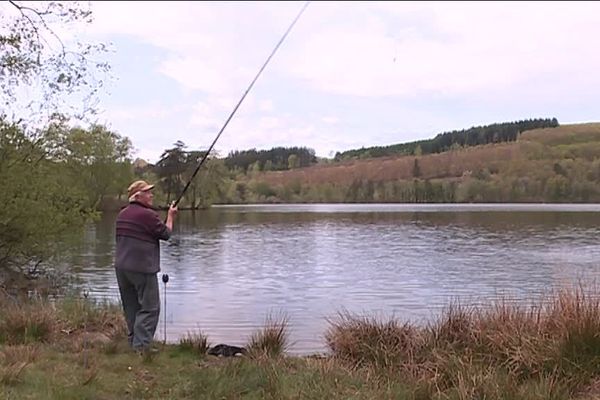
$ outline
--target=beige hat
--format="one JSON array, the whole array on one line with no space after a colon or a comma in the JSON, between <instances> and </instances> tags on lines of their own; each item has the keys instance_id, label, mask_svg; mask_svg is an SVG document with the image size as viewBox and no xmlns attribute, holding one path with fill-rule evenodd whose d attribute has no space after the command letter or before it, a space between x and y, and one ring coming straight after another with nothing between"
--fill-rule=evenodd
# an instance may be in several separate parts
<instances>
[{"instance_id":1,"label":"beige hat","mask_svg":"<svg viewBox=\"0 0 600 400\"><path fill-rule=\"evenodd\" d=\"M131 198L137 193L142 191L146 191L150 190L154 188L154 185L151 185L147 183L148 182L141 180L140 180L133 182L128 188L128 197Z\"/></svg>"}]
</instances>

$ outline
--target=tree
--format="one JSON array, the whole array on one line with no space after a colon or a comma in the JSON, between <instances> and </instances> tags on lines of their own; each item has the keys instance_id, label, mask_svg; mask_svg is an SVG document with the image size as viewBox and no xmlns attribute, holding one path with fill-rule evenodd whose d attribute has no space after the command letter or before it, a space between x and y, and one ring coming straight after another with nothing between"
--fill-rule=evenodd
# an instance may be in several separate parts
<instances>
[{"instance_id":1,"label":"tree","mask_svg":"<svg viewBox=\"0 0 600 400\"><path fill-rule=\"evenodd\" d=\"M416 178L417 178L421 176L421 172L418 160L416 157L414 160L412 172L412 176Z\"/></svg>"},{"instance_id":2,"label":"tree","mask_svg":"<svg viewBox=\"0 0 600 400\"><path fill-rule=\"evenodd\" d=\"M258 163L261 171L278 170L285 170L294 168L305 167L317 163L314 149L299 147L283 148L285 147L278 147L268 150L263 150L257 151L253 149L246 151L231 151L225 160L225 165L231 170L238 168L251 173L253 170L252 166ZM290 166L289 160L291 155L295 155L294 167Z\"/></svg>"},{"instance_id":3,"label":"tree","mask_svg":"<svg viewBox=\"0 0 600 400\"><path fill-rule=\"evenodd\" d=\"M216 201L226 198L228 194L228 189L226 183L229 174L223 160L219 159L212 155L209 155L194 177L191 177L206 153L205 151L190 151L185 153L186 163L186 170L184 174L185 182L191 179L190 185L184 197L193 209L200 207L207 207Z\"/></svg>"},{"instance_id":4,"label":"tree","mask_svg":"<svg viewBox=\"0 0 600 400\"><path fill-rule=\"evenodd\" d=\"M207 207L211 205L215 202L225 198L227 194L228 184L228 172L223 160L215 158L209 158L201 168L193 181L196 190L192 199L192 207Z\"/></svg>"},{"instance_id":5,"label":"tree","mask_svg":"<svg viewBox=\"0 0 600 400\"><path fill-rule=\"evenodd\" d=\"M17 272L35 275L44 269L45 262L60 254L59 243L67 236L80 237L83 227L95 215L88 204L83 184L65 159L61 158L61 134L69 117L81 118L94 114L98 91L103 84L102 74L108 71L108 64L102 62L100 56L106 48L102 45L65 43L52 28L78 22L88 23L92 14L75 3L30 3L9 1L0 3L0 12L3 18L0 24L0 100L3 112L0 116L0 205L0 285L9 286L8 277ZM27 96L22 95L27 88Z\"/></svg>"},{"instance_id":6,"label":"tree","mask_svg":"<svg viewBox=\"0 0 600 400\"><path fill-rule=\"evenodd\" d=\"M155 167L155 171L160 180L160 186L167 195L167 203L171 202L171 195L177 196L182 191L185 184L183 176L188 167L187 162L187 156L185 151L186 145L181 141L177 141L172 149L166 149L161 156L160 160Z\"/></svg>"},{"instance_id":7,"label":"tree","mask_svg":"<svg viewBox=\"0 0 600 400\"><path fill-rule=\"evenodd\" d=\"M64 159L69 167L78 173L81 183L85 189L91 207L96 209L105 196L121 194L133 178L133 171L130 156L132 145L129 139L125 138L101 125L93 125L90 129L74 128L67 131L64 136L62 150Z\"/></svg>"},{"instance_id":8,"label":"tree","mask_svg":"<svg viewBox=\"0 0 600 400\"><path fill-rule=\"evenodd\" d=\"M295 154L290 154L288 158L288 169L293 169L298 168L300 164L298 156Z\"/></svg>"},{"instance_id":9,"label":"tree","mask_svg":"<svg viewBox=\"0 0 600 400\"><path fill-rule=\"evenodd\" d=\"M421 156L423 153L422 149L420 145L417 145L414 150L414 155L417 156Z\"/></svg>"},{"instance_id":10,"label":"tree","mask_svg":"<svg viewBox=\"0 0 600 400\"><path fill-rule=\"evenodd\" d=\"M75 29L78 25L92 23L92 11L83 8L76 2L56 2L36 3L8 1L0 4L0 12L5 16L4 23L0 28L0 89L2 105L5 110L11 110L15 121L21 118L31 121L35 117L37 123L43 123L49 115L56 113L72 115L81 118L95 113L97 104L97 94L102 87L110 67L107 62L102 61L102 55L108 50L104 44L72 42L66 43L56 33L53 27L58 27ZM26 98L18 93L24 88L29 88Z\"/></svg>"},{"instance_id":11,"label":"tree","mask_svg":"<svg viewBox=\"0 0 600 400\"><path fill-rule=\"evenodd\" d=\"M91 209L86 206L87 198L77 180L76 172L69 169L65 163L58 162L49 156L48 148L52 146L47 134L41 133L34 142L18 124L0 121L0 181L2 185L0 192L0 267L0 285L7 282L14 272L37 275L44 262L60 253L59 243L65 236L77 236L86 222L94 215Z\"/></svg>"}]
</instances>

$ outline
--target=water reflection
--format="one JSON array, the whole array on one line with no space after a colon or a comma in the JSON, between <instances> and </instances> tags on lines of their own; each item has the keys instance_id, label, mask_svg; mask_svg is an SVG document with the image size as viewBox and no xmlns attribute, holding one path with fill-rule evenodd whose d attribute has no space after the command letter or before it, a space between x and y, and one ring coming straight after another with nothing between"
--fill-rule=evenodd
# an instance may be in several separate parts
<instances>
[{"instance_id":1,"label":"water reflection","mask_svg":"<svg viewBox=\"0 0 600 400\"><path fill-rule=\"evenodd\" d=\"M600 249L596 242L599 206L591 205L500 205L443 206L437 205L287 205L282 206L225 206L197 212L180 212L173 241L162 246L161 259L163 270L171 278L167 288L167 310L160 318L167 317L169 341L175 341L189 330L201 329L214 341L242 345L253 330L261 326L268 313L284 312L290 317L294 352L303 353L323 350L322 335L327 327L326 319L343 308L351 311L395 315L418 322L427 320L456 297L468 301L479 301L502 295L524 298L578 278L596 279ZM86 233L85 244L73 251L70 262L81 270L80 275L96 297L119 298L112 268L114 215L106 215Z\"/></svg>"}]
</instances>

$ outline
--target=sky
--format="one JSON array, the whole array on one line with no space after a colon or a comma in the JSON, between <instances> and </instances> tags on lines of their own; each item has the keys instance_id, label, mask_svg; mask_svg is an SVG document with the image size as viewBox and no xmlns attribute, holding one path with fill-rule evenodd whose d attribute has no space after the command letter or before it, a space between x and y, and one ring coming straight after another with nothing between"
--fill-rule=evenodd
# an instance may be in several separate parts
<instances>
[{"instance_id":1,"label":"sky","mask_svg":"<svg viewBox=\"0 0 600 400\"><path fill-rule=\"evenodd\" d=\"M438 133L481 125L533 118L557 118L560 123L600 122L600 2L311 2L226 128L215 147L221 157L230 151L298 146L313 148L319 157L333 157L335 152L369 146L394 144L434 137ZM132 141L135 156L155 163L163 151L181 139L191 151L208 148L265 60L305 2L90 2L95 21L77 36L110 44L109 56L113 78L101 96L99 121Z\"/></svg>"}]
</instances>

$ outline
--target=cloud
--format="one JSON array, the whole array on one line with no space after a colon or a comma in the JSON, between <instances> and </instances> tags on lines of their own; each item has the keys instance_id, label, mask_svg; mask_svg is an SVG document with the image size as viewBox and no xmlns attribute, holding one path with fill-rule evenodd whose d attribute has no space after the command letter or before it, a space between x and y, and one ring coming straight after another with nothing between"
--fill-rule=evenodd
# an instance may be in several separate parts
<instances>
[{"instance_id":1,"label":"cloud","mask_svg":"<svg viewBox=\"0 0 600 400\"><path fill-rule=\"evenodd\" d=\"M215 107L210 104L203 102L198 102L193 108L190 121L190 126L196 126L203 130L215 131L216 132L222 122L215 117L216 112Z\"/></svg>"},{"instance_id":2,"label":"cloud","mask_svg":"<svg viewBox=\"0 0 600 400\"><path fill-rule=\"evenodd\" d=\"M334 116L325 116L321 118L321 121L327 124L333 125L338 123L340 119Z\"/></svg>"},{"instance_id":3,"label":"cloud","mask_svg":"<svg viewBox=\"0 0 600 400\"><path fill-rule=\"evenodd\" d=\"M185 110L185 107L179 106L171 106L154 104L147 106L130 106L126 108L115 108L107 110L104 114L113 121L130 121L144 119L144 120L153 119L166 119L176 114Z\"/></svg>"},{"instance_id":4,"label":"cloud","mask_svg":"<svg viewBox=\"0 0 600 400\"><path fill-rule=\"evenodd\" d=\"M596 52L600 39L600 3L570 2L533 3L471 2L312 2L232 120L216 147L225 149L269 148L277 145L314 147L320 155L349 148L421 139L442 131L519 118L554 116L568 120L591 119L600 91L600 53ZM93 2L96 21L87 34L116 41L117 52L123 37L160 50L147 68L169 79L164 82L183 93L169 99L178 102L183 110L172 116L172 128L184 141L210 143L303 3L295 2ZM134 100L114 114L117 121L141 115ZM146 132L136 134L140 141L153 137L160 143L170 143L171 139L151 134L152 129L159 129L149 124ZM135 47L131 47L130 60L136 60ZM157 85L157 98L163 95Z\"/></svg>"},{"instance_id":5,"label":"cloud","mask_svg":"<svg viewBox=\"0 0 600 400\"><path fill-rule=\"evenodd\" d=\"M268 100L264 100L260 101L259 108L260 111L266 112L270 112L274 111L274 105L272 100L266 99Z\"/></svg>"},{"instance_id":6,"label":"cloud","mask_svg":"<svg viewBox=\"0 0 600 400\"><path fill-rule=\"evenodd\" d=\"M357 96L415 96L423 93L446 96L467 94L482 90L496 90L517 85L540 73L568 74L574 65L584 65L583 72L591 73L600 67L600 57L593 46L582 46L600 36L600 4L596 3L452 3L409 3L317 2L310 5L273 64L276 73L290 80L305 82L314 90L327 93ZM119 3L94 3L97 10L96 33L118 33L132 35L147 43L169 50L170 56L160 62L159 70L186 88L216 95L232 95L247 85L301 5L297 3L157 3ZM579 75L564 78L582 83Z\"/></svg>"},{"instance_id":7,"label":"cloud","mask_svg":"<svg viewBox=\"0 0 600 400\"><path fill-rule=\"evenodd\" d=\"M160 62L159 70L189 89L200 90L209 94L228 95L235 93L248 84L268 54L278 35L274 34L281 25L280 18L281 13L286 14L285 9L291 9L290 4L236 3L187 2L135 2L103 3L94 3L95 23L89 32L96 35L127 35L138 38L141 42L153 45L170 51L169 57Z\"/></svg>"},{"instance_id":8,"label":"cloud","mask_svg":"<svg viewBox=\"0 0 600 400\"><path fill-rule=\"evenodd\" d=\"M223 155L232 150L267 149L280 146L285 147L311 147L319 154L326 154L336 147L335 135L321 135L322 130L316 124L289 113L280 113L264 112L256 117L255 111L260 109L265 105L251 99L244 112L239 114L232 120L220 138L216 148ZM194 113L189 122L190 132L203 132L203 148L207 148L225 122L215 118L214 115L225 113L226 107L216 104L198 103L194 108ZM198 134L183 135L185 143L197 143L200 139Z\"/></svg>"},{"instance_id":9,"label":"cloud","mask_svg":"<svg viewBox=\"0 0 600 400\"><path fill-rule=\"evenodd\" d=\"M562 4L472 3L424 3L416 5L409 3L396 3L372 5L360 3L346 9L345 22L313 25L298 49L289 53L285 63L293 75L306 82L316 90L335 94L376 97L387 96L414 96L424 94L454 96L484 91L495 91L511 86L516 86L541 73L554 73L556 77L576 81L577 77L568 76L573 65L585 66L583 70L591 75L600 65L600 56L593 48L581 45L600 36L600 4L582 4L572 7ZM407 23L396 20L404 14L416 14L420 17Z\"/></svg>"},{"instance_id":10,"label":"cloud","mask_svg":"<svg viewBox=\"0 0 600 400\"><path fill-rule=\"evenodd\" d=\"M249 102L245 105L244 112L239 113L236 118L232 119L223 134L219 143L220 148L235 149L240 150L253 148L274 147L276 142L289 139L285 133L288 125L298 123L291 121L289 117L272 115L264 110L265 102L256 102L253 97L248 97ZM205 132L212 132L215 136L219 132L226 120L225 116L231 113L231 103L223 101L213 103L199 102L194 108L194 112L189 122L189 126L193 129L199 129ZM255 117L256 110L263 110L264 112ZM224 115L222 119L216 118L216 115Z\"/></svg>"}]
</instances>

